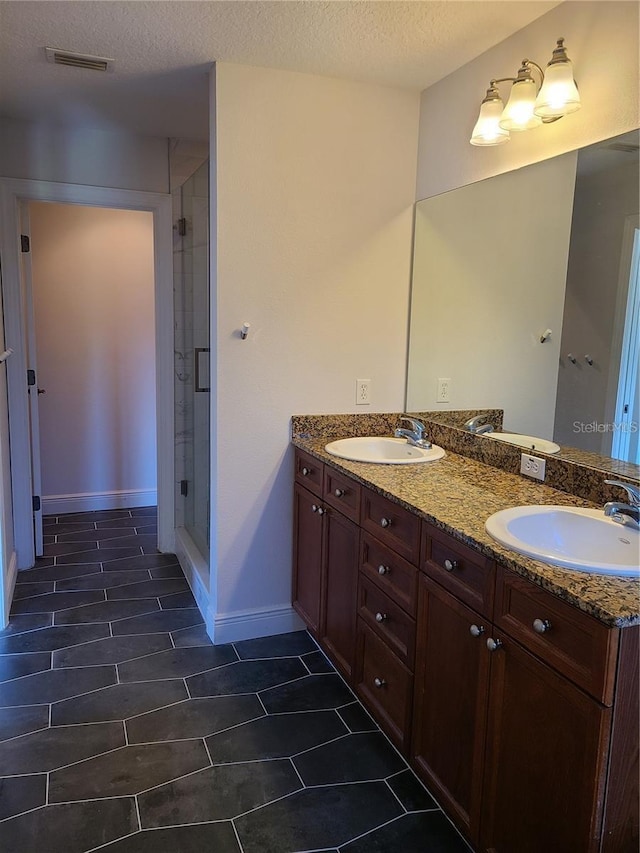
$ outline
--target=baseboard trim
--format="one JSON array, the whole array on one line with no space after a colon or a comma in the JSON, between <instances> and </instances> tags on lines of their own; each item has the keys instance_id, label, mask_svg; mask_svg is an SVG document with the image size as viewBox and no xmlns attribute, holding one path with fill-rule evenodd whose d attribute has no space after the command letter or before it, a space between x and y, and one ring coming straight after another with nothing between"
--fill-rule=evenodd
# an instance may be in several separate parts
<instances>
[{"instance_id":1,"label":"baseboard trim","mask_svg":"<svg viewBox=\"0 0 640 853\"><path fill-rule=\"evenodd\" d=\"M42 500L43 514L48 515L55 515L67 513L151 506L157 506L157 491L153 489L138 489L130 490L43 496Z\"/></svg>"},{"instance_id":2,"label":"baseboard trim","mask_svg":"<svg viewBox=\"0 0 640 853\"><path fill-rule=\"evenodd\" d=\"M212 638L216 644L220 644L280 634L304 629L305 625L290 604L278 607L241 611L224 614L216 614L213 620L213 627Z\"/></svg>"},{"instance_id":3,"label":"baseboard trim","mask_svg":"<svg viewBox=\"0 0 640 853\"><path fill-rule=\"evenodd\" d=\"M11 606L17 578L17 555L15 551L12 551L9 561L7 572L4 574L3 595L4 612L0 614L1 618L0 623L1 626L0 631L8 625Z\"/></svg>"},{"instance_id":4,"label":"baseboard trim","mask_svg":"<svg viewBox=\"0 0 640 853\"><path fill-rule=\"evenodd\" d=\"M211 627L208 622L210 610L209 567L194 543L189 534L184 528L176 528L174 537L175 545L174 549L179 562L196 601L198 607L207 625L207 631L211 637Z\"/></svg>"}]
</instances>

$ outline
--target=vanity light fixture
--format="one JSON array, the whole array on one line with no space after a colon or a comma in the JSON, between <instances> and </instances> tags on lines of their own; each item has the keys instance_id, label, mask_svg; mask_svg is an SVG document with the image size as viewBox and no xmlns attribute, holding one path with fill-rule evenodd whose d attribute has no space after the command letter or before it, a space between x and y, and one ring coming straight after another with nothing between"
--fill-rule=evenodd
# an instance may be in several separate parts
<instances>
[{"instance_id":1,"label":"vanity light fixture","mask_svg":"<svg viewBox=\"0 0 640 853\"><path fill-rule=\"evenodd\" d=\"M516 77L492 79L482 102L478 119L472 133L470 144L477 146L497 145L509 141L511 131L525 131L556 120L579 109L581 105L578 91L573 75L572 63L568 58L563 38L559 38L545 73L538 64L528 59L523 60ZM506 82L512 83L509 97L505 106L496 85ZM533 74L535 68L541 78L539 89Z\"/></svg>"}]
</instances>

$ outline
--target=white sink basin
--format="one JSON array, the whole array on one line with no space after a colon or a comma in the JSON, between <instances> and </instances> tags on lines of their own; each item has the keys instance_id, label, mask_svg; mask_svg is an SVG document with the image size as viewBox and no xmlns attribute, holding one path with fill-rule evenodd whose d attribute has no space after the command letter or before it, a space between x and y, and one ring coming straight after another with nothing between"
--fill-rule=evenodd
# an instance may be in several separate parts
<instances>
[{"instance_id":1,"label":"white sink basin","mask_svg":"<svg viewBox=\"0 0 640 853\"><path fill-rule=\"evenodd\" d=\"M530 450L551 454L556 453L560 450L560 446L556 443L552 441L528 435L506 432L489 432L481 434L487 437L514 444Z\"/></svg>"},{"instance_id":2,"label":"white sink basin","mask_svg":"<svg viewBox=\"0 0 640 853\"><path fill-rule=\"evenodd\" d=\"M434 445L429 449L420 448L409 444L404 438L399 438L374 436L375 437L355 437L337 440L327 444L324 449L334 456L353 461L365 462L381 464L410 464L430 462L442 458L445 454L444 448Z\"/></svg>"},{"instance_id":3,"label":"white sink basin","mask_svg":"<svg viewBox=\"0 0 640 853\"><path fill-rule=\"evenodd\" d=\"M500 543L510 549L549 564L599 574L624 575L640 575L640 531L613 521L600 510L558 506L534 506L509 507L488 517L485 525L487 532Z\"/></svg>"}]
</instances>

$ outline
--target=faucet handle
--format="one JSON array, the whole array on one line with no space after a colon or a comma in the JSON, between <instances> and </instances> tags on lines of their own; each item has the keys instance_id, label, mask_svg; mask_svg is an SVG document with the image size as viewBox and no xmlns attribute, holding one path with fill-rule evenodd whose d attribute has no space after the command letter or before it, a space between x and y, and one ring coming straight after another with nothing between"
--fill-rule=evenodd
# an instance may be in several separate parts
<instances>
[{"instance_id":1,"label":"faucet handle","mask_svg":"<svg viewBox=\"0 0 640 853\"><path fill-rule=\"evenodd\" d=\"M425 433L426 429L425 425L420 421L408 415L404 415L400 417L400 421L405 421L410 423L415 433L421 438L423 438Z\"/></svg>"},{"instance_id":2,"label":"faucet handle","mask_svg":"<svg viewBox=\"0 0 640 853\"><path fill-rule=\"evenodd\" d=\"M626 490L629 500L629 504L635 507L640 506L640 488L629 483L617 480L604 480L605 484L617 486Z\"/></svg>"}]
</instances>

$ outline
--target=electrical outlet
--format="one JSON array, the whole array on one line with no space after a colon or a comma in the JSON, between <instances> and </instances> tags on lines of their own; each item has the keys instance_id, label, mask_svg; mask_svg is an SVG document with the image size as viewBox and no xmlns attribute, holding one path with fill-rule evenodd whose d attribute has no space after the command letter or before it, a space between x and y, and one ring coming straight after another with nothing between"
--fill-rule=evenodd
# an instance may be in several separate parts
<instances>
[{"instance_id":1,"label":"electrical outlet","mask_svg":"<svg viewBox=\"0 0 640 853\"><path fill-rule=\"evenodd\" d=\"M371 401L371 379L356 379L356 405L370 405Z\"/></svg>"},{"instance_id":2,"label":"electrical outlet","mask_svg":"<svg viewBox=\"0 0 640 853\"><path fill-rule=\"evenodd\" d=\"M546 460L522 452L521 459L520 473L526 476L542 481L545 479Z\"/></svg>"},{"instance_id":3,"label":"electrical outlet","mask_svg":"<svg viewBox=\"0 0 640 853\"><path fill-rule=\"evenodd\" d=\"M436 403L446 403L450 402L450 398L451 378L439 378L437 381L437 390Z\"/></svg>"}]
</instances>

